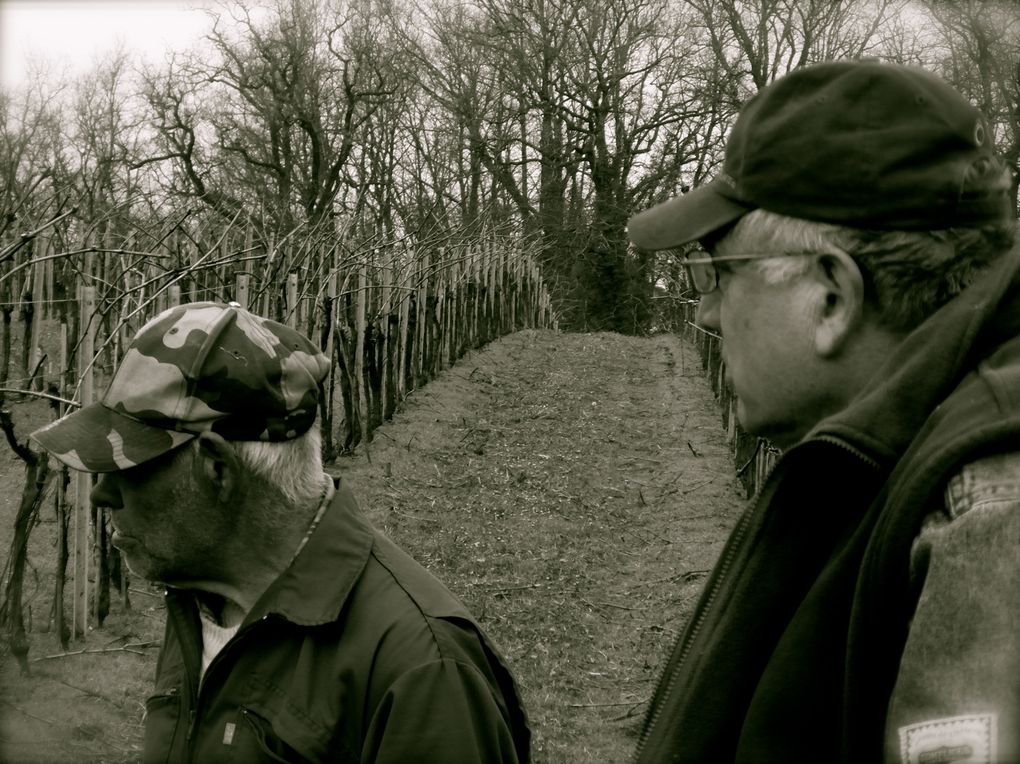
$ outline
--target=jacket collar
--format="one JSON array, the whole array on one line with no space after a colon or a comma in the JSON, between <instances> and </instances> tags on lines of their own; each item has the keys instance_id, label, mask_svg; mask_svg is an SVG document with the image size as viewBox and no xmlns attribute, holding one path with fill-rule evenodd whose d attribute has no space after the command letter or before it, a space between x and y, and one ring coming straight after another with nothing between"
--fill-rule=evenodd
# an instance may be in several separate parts
<instances>
[{"instance_id":1,"label":"jacket collar","mask_svg":"<svg viewBox=\"0 0 1020 764\"><path fill-rule=\"evenodd\" d=\"M270 586L247 615L245 622L250 622L272 614L278 615L296 624L305 626L320 625L336 620L367 562L374 543L374 531L360 511L351 492L343 485L337 487L336 493L318 524L293 562Z\"/></svg>"}]
</instances>

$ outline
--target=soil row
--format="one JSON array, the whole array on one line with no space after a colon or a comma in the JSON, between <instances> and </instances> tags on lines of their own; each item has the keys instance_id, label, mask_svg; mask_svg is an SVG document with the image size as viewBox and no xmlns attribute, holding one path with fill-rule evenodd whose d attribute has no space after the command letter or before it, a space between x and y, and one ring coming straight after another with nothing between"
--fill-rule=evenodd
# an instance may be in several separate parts
<instances>
[{"instance_id":1,"label":"soil row","mask_svg":"<svg viewBox=\"0 0 1020 764\"><path fill-rule=\"evenodd\" d=\"M564 334L538 330L515 333L472 353L405 400L395 418L375 431L373 440L336 464L372 520L462 598L503 651L519 681L532 722L534 759L538 764L628 760L660 666L743 503L716 404L694 350L669 334L642 339L612 334ZM9 661L0 669L0 761L137 761L141 740L141 708L153 670L162 614L152 586L133 581L131 611L113 611L105 626L71 648L116 650L34 662L32 677L21 677ZM32 559L40 593L46 591L52 562L52 522L45 517L33 536ZM55 635L33 632L31 655L37 658L57 652ZM19 486L17 466L0 454L0 482ZM0 505L0 543L7 531L8 508ZM35 598L37 612L45 607L44 594Z\"/></svg>"}]
</instances>

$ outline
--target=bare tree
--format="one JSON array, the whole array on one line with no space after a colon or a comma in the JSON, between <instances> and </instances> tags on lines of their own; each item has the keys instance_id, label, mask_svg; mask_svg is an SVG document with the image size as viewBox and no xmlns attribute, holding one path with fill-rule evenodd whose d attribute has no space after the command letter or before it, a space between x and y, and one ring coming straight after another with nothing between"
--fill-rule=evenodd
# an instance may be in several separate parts
<instances>
[{"instance_id":1,"label":"bare tree","mask_svg":"<svg viewBox=\"0 0 1020 764\"><path fill-rule=\"evenodd\" d=\"M1020 181L1020 6L1013 2L999 2L984 0L925 0L925 6L940 44L941 52L934 64L948 80L973 100L991 122L998 150L1007 163L1013 174L1013 199L1017 198Z\"/></svg>"},{"instance_id":2,"label":"bare tree","mask_svg":"<svg viewBox=\"0 0 1020 764\"><path fill-rule=\"evenodd\" d=\"M717 61L727 75L730 106L735 108L750 95L780 76L807 64L842 58L853 59L876 54L883 38L881 31L908 4L902 0L720 0L685 0L698 14Z\"/></svg>"},{"instance_id":3,"label":"bare tree","mask_svg":"<svg viewBox=\"0 0 1020 764\"><path fill-rule=\"evenodd\" d=\"M43 215L51 203L45 183L52 178L62 143L60 132L60 110L57 102L59 91L47 89L43 81L37 79L17 93L0 92L0 238L19 223L29 224Z\"/></svg>"}]
</instances>

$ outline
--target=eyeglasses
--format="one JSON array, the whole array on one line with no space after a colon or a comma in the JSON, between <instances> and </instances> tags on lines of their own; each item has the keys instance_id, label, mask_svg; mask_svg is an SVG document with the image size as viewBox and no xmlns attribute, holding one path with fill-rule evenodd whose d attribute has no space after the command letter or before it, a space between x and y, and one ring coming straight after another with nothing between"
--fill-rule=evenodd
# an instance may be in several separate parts
<instances>
[{"instance_id":1,"label":"eyeglasses","mask_svg":"<svg viewBox=\"0 0 1020 764\"><path fill-rule=\"evenodd\" d=\"M815 255L819 252L787 252L783 253L749 253L700 258L685 258L681 260L685 268L690 283L698 293L702 295L711 293L719 287L719 273L715 263L730 261L737 261L783 257Z\"/></svg>"}]
</instances>

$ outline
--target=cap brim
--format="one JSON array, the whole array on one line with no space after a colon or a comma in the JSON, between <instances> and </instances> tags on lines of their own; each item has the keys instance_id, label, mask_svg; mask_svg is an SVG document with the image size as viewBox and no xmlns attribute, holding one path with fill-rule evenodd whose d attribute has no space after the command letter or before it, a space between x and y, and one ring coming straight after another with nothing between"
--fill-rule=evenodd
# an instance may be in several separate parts
<instances>
[{"instance_id":1,"label":"cap brim","mask_svg":"<svg viewBox=\"0 0 1020 764\"><path fill-rule=\"evenodd\" d=\"M687 193L652 207L634 216L628 221L627 232L631 241L640 248L651 250L668 249L701 239L721 228L734 222L756 207L727 196L724 191L728 187L721 181L717 179Z\"/></svg>"},{"instance_id":2,"label":"cap brim","mask_svg":"<svg viewBox=\"0 0 1020 764\"><path fill-rule=\"evenodd\" d=\"M196 437L194 433L171 431L144 423L115 412L99 402L55 421L32 433L29 437L60 461L72 469L100 473L127 469L159 456Z\"/></svg>"}]
</instances>

